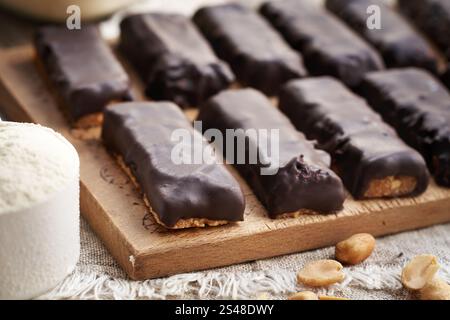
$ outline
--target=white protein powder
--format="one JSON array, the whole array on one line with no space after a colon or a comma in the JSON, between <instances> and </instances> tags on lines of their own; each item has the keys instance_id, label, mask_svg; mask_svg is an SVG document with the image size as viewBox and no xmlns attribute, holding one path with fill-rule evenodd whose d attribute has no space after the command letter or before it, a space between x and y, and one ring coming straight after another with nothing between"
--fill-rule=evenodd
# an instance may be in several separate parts
<instances>
[{"instance_id":1,"label":"white protein powder","mask_svg":"<svg viewBox=\"0 0 450 320\"><path fill-rule=\"evenodd\" d=\"M9 212L21 210L42 202L48 199L78 174L79 163L78 156L73 146L59 134L48 128L33 124L0 121L0 215Z\"/></svg>"},{"instance_id":2,"label":"white protein powder","mask_svg":"<svg viewBox=\"0 0 450 320\"><path fill-rule=\"evenodd\" d=\"M35 124L0 122L0 299L26 299L36 297L54 287L74 269L79 257L80 249L79 224L79 159L75 148L59 134L50 129Z\"/></svg>"}]
</instances>

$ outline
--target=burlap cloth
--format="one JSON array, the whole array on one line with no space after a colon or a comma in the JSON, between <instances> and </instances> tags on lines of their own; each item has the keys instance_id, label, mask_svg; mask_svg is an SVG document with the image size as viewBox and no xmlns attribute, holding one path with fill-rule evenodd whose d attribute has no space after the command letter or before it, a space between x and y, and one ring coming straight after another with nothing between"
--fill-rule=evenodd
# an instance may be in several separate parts
<instances>
[{"instance_id":1,"label":"burlap cloth","mask_svg":"<svg viewBox=\"0 0 450 320\"><path fill-rule=\"evenodd\" d=\"M296 284L295 274L308 261L334 257L334 247L317 250L204 271L177 275L165 278L142 281L129 280L85 221L81 219L81 255L76 270L70 275L56 288L40 298L45 299L210 299L218 298L235 299L283 299L294 292L304 289ZM317 291L324 293L356 299L413 299L402 287L400 280L402 266L416 254L429 253L438 256L441 266L440 275L450 283L450 223L415 231L402 233L377 239L375 251L368 260L359 265L345 268L346 277L343 283Z\"/></svg>"},{"instance_id":2,"label":"burlap cloth","mask_svg":"<svg viewBox=\"0 0 450 320\"><path fill-rule=\"evenodd\" d=\"M76 270L53 290L40 298L45 299L174 299L210 299L219 298L242 299L250 298L263 299L283 299L290 294L302 289L296 284L295 274L307 261L334 257L334 248L330 247L303 253L295 254L200 272L177 275L165 278L143 281L131 281L120 268L84 220L81 218L81 255ZM370 258L360 265L345 268L346 277L343 283L321 290L321 292L356 299L406 299L413 298L401 287L400 276L402 266L416 254L431 253L438 257L442 267L439 273L446 281L450 283L450 224L446 224L377 239L376 249ZM16 45L28 40L34 26L25 21L20 22L8 15L1 14L0 24L2 31L0 45L6 47ZM159 10L174 11L190 14L196 8L206 3L223 2L228 0L147 0L135 7L133 11ZM102 25L102 31L109 37L117 36L117 23L121 15L121 13ZM257 4L262 0L244 0L243 2ZM308 0L320 2L322 0Z\"/></svg>"}]
</instances>

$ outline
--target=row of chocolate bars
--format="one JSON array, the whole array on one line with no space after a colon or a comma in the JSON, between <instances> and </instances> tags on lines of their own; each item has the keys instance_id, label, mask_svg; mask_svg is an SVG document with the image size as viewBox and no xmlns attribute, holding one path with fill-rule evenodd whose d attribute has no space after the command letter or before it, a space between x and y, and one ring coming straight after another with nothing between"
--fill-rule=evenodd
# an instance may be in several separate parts
<instances>
[{"instance_id":1,"label":"row of chocolate bars","mask_svg":"<svg viewBox=\"0 0 450 320\"><path fill-rule=\"evenodd\" d=\"M114 102L132 99L129 77L93 25L74 32L55 26L43 27L38 31L35 42L39 59L62 99L65 113L74 122L104 110L102 137L106 145L118 158L120 163L138 184L151 211L158 222L169 229L222 224L243 219L245 200L239 184L219 161L193 165L176 165L171 160L171 151L176 143L170 140L173 130L183 128L199 136L179 107L201 106L199 116L204 130L215 128L224 133L228 129L279 129L279 171L273 175L262 175L260 169L268 163L236 164L236 168L265 207L270 218L294 216L307 212L324 213L340 210L345 199L344 186L357 199L419 195L428 187L428 168L439 185L450 186L450 94L437 78L439 61L435 48L397 11L378 0L327 0L325 9L301 0L283 0L265 3L258 12L235 3L202 8L190 19L182 15L152 13L127 16L121 23L120 51L136 69L146 86L146 94L153 100L166 100L162 102ZM450 57L450 8L448 0L399 0L399 8ZM367 7L375 2L381 10L381 30L370 30L366 27ZM273 107L267 95L279 95L279 109ZM235 76L241 85L259 89L231 89ZM247 139L247 148L262 149L258 141ZM208 147L208 140L195 138L193 142ZM385 70L385 64L396 69ZM341 21L346 21L353 31Z\"/></svg>"}]
</instances>

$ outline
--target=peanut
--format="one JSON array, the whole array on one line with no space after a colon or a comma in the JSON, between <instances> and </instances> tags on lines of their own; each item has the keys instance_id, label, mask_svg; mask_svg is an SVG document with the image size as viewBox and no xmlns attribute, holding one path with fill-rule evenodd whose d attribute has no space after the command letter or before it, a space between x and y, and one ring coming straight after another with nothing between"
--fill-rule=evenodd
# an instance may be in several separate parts
<instances>
[{"instance_id":1,"label":"peanut","mask_svg":"<svg viewBox=\"0 0 450 320\"><path fill-rule=\"evenodd\" d=\"M350 299L342 297L331 296L321 295L319 296L319 300L350 300Z\"/></svg>"},{"instance_id":2,"label":"peanut","mask_svg":"<svg viewBox=\"0 0 450 320\"><path fill-rule=\"evenodd\" d=\"M438 277L436 276L432 279L419 291L421 300L450 300L450 285Z\"/></svg>"},{"instance_id":3,"label":"peanut","mask_svg":"<svg viewBox=\"0 0 450 320\"><path fill-rule=\"evenodd\" d=\"M375 246L375 239L372 235L365 233L360 233L354 235L349 238L338 243L335 248L335 253L336 259L342 263L350 265L354 265L359 263L363 261L369 257L373 251Z\"/></svg>"},{"instance_id":4,"label":"peanut","mask_svg":"<svg viewBox=\"0 0 450 320\"><path fill-rule=\"evenodd\" d=\"M345 277L345 273L342 271L343 267L340 263L334 260L319 260L310 262L303 267L297 274L297 282L306 285L315 287L320 286L327 286L333 284L337 282L341 282Z\"/></svg>"},{"instance_id":5,"label":"peanut","mask_svg":"<svg viewBox=\"0 0 450 320\"><path fill-rule=\"evenodd\" d=\"M261 292L263 293L259 293L256 298L256 300L270 300L269 295L267 292Z\"/></svg>"},{"instance_id":6,"label":"peanut","mask_svg":"<svg viewBox=\"0 0 450 320\"><path fill-rule=\"evenodd\" d=\"M423 254L415 257L403 268L402 275L402 282L404 286L408 289L413 290L418 290L422 288L433 278L440 266L439 265L435 256L427 254Z\"/></svg>"},{"instance_id":7,"label":"peanut","mask_svg":"<svg viewBox=\"0 0 450 320\"><path fill-rule=\"evenodd\" d=\"M319 299L317 295L313 292L309 291L302 291L304 292L299 292L292 295L287 299L291 300L317 300Z\"/></svg>"}]
</instances>

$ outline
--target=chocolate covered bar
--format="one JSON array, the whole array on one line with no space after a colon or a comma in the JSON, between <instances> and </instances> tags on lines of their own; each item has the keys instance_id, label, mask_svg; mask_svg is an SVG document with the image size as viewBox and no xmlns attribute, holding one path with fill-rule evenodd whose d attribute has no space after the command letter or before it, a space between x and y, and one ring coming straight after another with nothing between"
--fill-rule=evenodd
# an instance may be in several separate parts
<instances>
[{"instance_id":1,"label":"chocolate covered bar","mask_svg":"<svg viewBox=\"0 0 450 320\"><path fill-rule=\"evenodd\" d=\"M258 89L269 95L275 94L283 83L290 79L306 76L301 56L288 46L279 34L261 17L251 9L237 4L226 4L217 6L201 8L194 16L194 21L209 41L218 55L229 63L241 83Z\"/></svg>"},{"instance_id":2,"label":"chocolate covered bar","mask_svg":"<svg viewBox=\"0 0 450 320\"><path fill-rule=\"evenodd\" d=\"M410 20L426 33L444 52L449 59L450 57L450 0L398 0L398 5L401 11L410 18Z\"/></svg>"},{"instance_id":3,"label":"chocolate covered bar","mask_svg":"<svg viewBox=\"0 0 450 320\"><path fill-rule=\"evenodd\" d=\"M426 71L414 68L394 69L388 71L371 73L367 75L361 86L360 91L374 109L382 115L384 119L396 129L398 134L411 146L419 151L425 159L438 184L450 187L450 94L433 76Z\"/></svg>"},{"instance_id":4,"label":"chocolate covered bar","mask_svg":"<svg viewBox=\"0 0 450 320\"><path fill-rule=\"evenodd\" d=\"M289 0L267 2L261 6L260 11L280 32L291 45L302 53L308 70L314 75L331 75L340 79L347 85L351 87L357 86L365 73L370 71L383 69L384 65L381 58L375 50L334 16L318 6L305 1Z\"/></svg>"},{"instance_id":5,"label":"chocolate covered bar","mask_svg":"<svg viewBox=\"0 0 450 320\"><path fill-rule=\"evenodd\" d=\"M279 99L279 107L297 128L305 134L307 138L318 141L317 147L328 152L332 158L332 167L342 179L346 187L356 199L405 196L412 196L422 193L428 185L428 173L425 161L419 153L405 144L398 136L393 128L383 122L380 116L368 106L365 100L354 94L338 81L330 77L321 77L302 80L294 80L285 85L281 91Z\"/></svg>"},{"instance_id":6,"label":"chocolate covered bar","mask_svg":"<svg viewBox=\"0 0 450 320\"><path fill-rule=\"evenodd\" d=\"M253 89L223 91L210 99L201 107L198 120L202 121L202 128L204 133L208 133L209 129L218 129L224 136L228 136L227 144L223 151L226 159L234 165L249 184L272 218L297 216L303 213L328 213L341 209L345 196L341 179L329 168L330 158L326 152L315 149L312 142L308 141L302 133L298 132L284 115L276 109L264 95ZM230 146L230 129L235 134L236 142ZM256 162L251 159L251 154L259 156ZM241 149L236 147L240 145Z\"/></svg>"},{"instance_id":7,"label":"chocolate covered bar","mask_svg":"<svg viewBox=\"0 0 450 320\"><path fill-rule=\"evenodd\" d=\"M47 26L39 28L35 36L35 46L39 63L43 68L48 79L55 88L57 94L61 101L60 105L69 120L82 126L100 123L97 115L111 102L131 100L130 82L128 76L108 46L101 37L96 27L92 25L84 25L80 30L71 30L61 26Z\"/></svg>"},{"instance_id":8,"label":"chocolate covered bar","mask_svg":"<svg viewBox=\"0 0 450 320\"><path fill-rule=\"evenodd\" d=\"M361 36L368 42L378 49L388 67L403 67L414 66L424 68L433 72L437 72L437 58L430 45L404 18L382 0L326 0L326 7L340 18L344 22ZM374 5L378 6L380 17L380 28L369 28L367 22L369 16L367 12L368 8Z\"/></svg>"},{"instance_id":9,"label":"chocolate covered bar","mask_svg":"<svg viewBox=\"0 0 450 320\"><path fill-rule=\"evenodd\" d=\"M117 155L119 162L137 184L142 192L145 200L157 222L168 228L177 229L191 227L215 226L229 222L242 220L245 206L244 197L239 185L223 164L219 164L213 153L209 152L210 146L200 133L194 130L180 109L171 102L131 102L110 106L105 111L102 133L102 138L107 148ZM201 161L194 161L196 154L203 151L211 156ZM177 131L182 131L179 136L189 137L189 141L179 141L171 136Z\"/></svg>"},{"instance_id":10,"label":"chocolate covered bar","mask_svg":"<svg viewBox=\"0 0 450 320\"><path fill-rule=\"evenodd\" d=\"M188 17L175 14L150 13L127 16L120 24L121 34L119 48L135 68L145 83L145 93L154 100L170 100L182 107L195 106L210 96L227 87L234 80L234 76L226 63L219 60L195 26Z\"/></svg>"}]
</instances>

